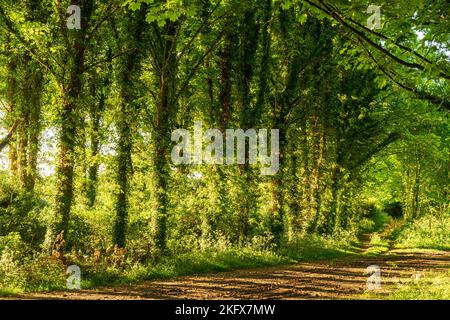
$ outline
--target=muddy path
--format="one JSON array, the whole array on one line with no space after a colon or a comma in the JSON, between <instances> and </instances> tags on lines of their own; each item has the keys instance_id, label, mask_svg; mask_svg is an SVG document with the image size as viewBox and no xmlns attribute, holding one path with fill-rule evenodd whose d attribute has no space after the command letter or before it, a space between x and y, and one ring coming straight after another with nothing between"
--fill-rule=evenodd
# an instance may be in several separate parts
<instances>
[{"instance_id":1,"label":"muddy path","mask_svg":"<svg viewBox=\"0 0 450 320\"><path fill-rule=\"evenodd\" d=\"M187 276L166 280L147 281L137 284L98 288L97 289L66 292L38 293L19 296L24 299L77 299L106 300L117 299L121 300L150 299L360 299L362 294L367 291L367 279L366 268L371 265L378 265L381 270L381 294L387 294L397 286L399 282L413 281L414 277L419 277L431 271L441 271L446 272L450 267L450 252L439 251L407 250L391 250L385 254L372 258L367 256L327 261L303 262L292 265ZM361 250L365 249L364 244Z\"/></svg>"}]
</instances>

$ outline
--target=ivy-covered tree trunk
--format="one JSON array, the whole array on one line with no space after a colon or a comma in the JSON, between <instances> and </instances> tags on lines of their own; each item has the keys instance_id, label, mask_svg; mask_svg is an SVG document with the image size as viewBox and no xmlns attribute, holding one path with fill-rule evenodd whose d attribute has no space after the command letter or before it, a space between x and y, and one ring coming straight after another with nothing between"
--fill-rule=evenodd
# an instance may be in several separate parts
<instances>
[{"instance_id":1,"label":"ivy-covered tree trunk","mask_svg":"<svg viewBox=\"0 0 450 320\"><path fill-rule=\"evenodd\" d=\"M119 247L125 247L126 241L126 233L128 221L130 176L132 169L132 164L131 159L133 144L133 133L132 128L136 126L136 119L138 106L136 102L136 84L140 75L142 54L138 54L138 50L142 45L142 38L145 25L145 9L134 13L129 13L125 22L122 26L123 30L121 36L121 42L117 42L120 48L126 47L128 51L120 61L119 64L118 78L120 99L119 118L117 122L118 136L116 166L117 164L116 182L118 187L116 191L115 200L115 210L116 212L113 229L113 243Z\"/></svg>"},{"instance_id":2,"label":"ivy-covered tree trunk","mask_svg":"<svg viewBox=\"0 0 450 320\"><path fill-rule=\"evenodd\" d=\"M232 118L232 69L235 47L237 38L232 30L225 32L223 43L217 55L217 68L219 73L218 86L218 99L211 98L210 113L213 118L210 122L211 127L218 126L220 131L224 134ZM214 186L213 189L215 194L211 197L215 200L216 206L204 214L201 228L202 240L206 243L214 237L214 233L220 232L218 221L211 221L214 218L228 219L230 198L227 189L227 181L229 173L222 165L215 165L211 180ZM211 95L214 91L213 88L210 89ZM215 211L211 216L211 210ZM215 101L218 100L218 107ZM211 86L215 83L211 81ZM226 22L231 24L231 21Z\"/></svg>"},{"instance_id":3,"label":"ivy-covered tree trunk","mask_svg":"<svg viewBox=\"0 0 450 320\"><path fill-rule=\"evenodd\" d=\"M287 207L288 212L286 214L287 232L287 236L289 241L294 239L295 235L298 234L299 229L299 225L298 220L301 208L301 203L299 185L299 171L298 169L299 161L297 153L295 141L297 137L294 137L294 134L298 134L298 130L295 133L290 135L289 144L289 150L293 150L291 154L288 161L289 167L287 175L288 176L285 183L289 192L286 197Z\"/></svg>"},{"instance_id":4,"label":"ivy-covered tree trunk","mask_svg":"<svg viewBox=\"0 0 450 320\"><path fill-rule=\"evenodd\" d=\"M23 127L20 147L21 145L20 159L21 183L26 191L33 192L37 176L37 164L39 148L39 138L41 131L41 98L43 87L43 74L38 65L28 55L24 59L25 76L22 89L23 95L23 104L22 108L23 116Z\"/></svg>"},{"instance_id":5,"label":"ivy-covered tree trunk","mask_svg":"<svg viewBox=\"0 0 450 320\"><path fill-rule=\"evenodd\" d=\"M280 149L279 170L277 175L271 178L271 208L269 224L271 233L273 237L273 240L276 245L280 245L282 239L284 234L285 228L285 211L284 204L285 200L283 184L283 177L284 165L285 161L283 152L281 148L282 144L280 143ZM280 131L280 141L281 143L281 129Z\"/></svg>"},{"instance_id":6,"label":"ivy-covered tree trunk","mask_svg":"<svg viewBox=\"0 0 450 320\"><path fill-rule=\"evenodd\" d=\"M298 91L302 61L301 49L297 47L297 51L291 56L285 56L280 63L280 67L284 70L283 74L279 80L282 84L274 94L271 102L272 106L271 114L273 127L279 130L279 172L271 179L272 189L272 200L270 218L271 232L274 238L275 243L279 245L285 233L291 227L285 225L286 220L291 221L290 217L286 217L285 205L286 201L284 183L289 180L287 177L286 167L288 159L287 156L294 151L288 149L294 145L288 141L289 133L288 117L294 102L298 96ZM294 10L290 9L286 10L279 8L278 15L280 20L278 30L282 45L282 52L285 53L290 49L292 41L292 35L289 30L289 26L296 26ZM289 209L289 215L294 215L295 206ZM292 201L287 201L288 205L292 205ZM295 190L289 190L290 193Z\"/></svg>"},{"instance_id":7,"label":"ivy-covered tree trunk","mask_svg":"<svg viewBox=\"0 0 450 320\"><path fill-rule=\"evenodd\" d=\"M105 55L108 61L108 66L105 71L99 72L95 72L90 80L89 91L93 101L90 103L89 110L89 120L90 118L89 135L90 146L89 155L89 163L87 171L86 184L86 194L87 206L91 208L95 205L97 197L100 162L101 164L100 151L104 137L104 129L102 126L102 122L104 119L104 114L107 107L107 100L108 96L112 91L110 87L112 83L113 74L112 51L109 47Z\"/></svg>"},{"instance_id":8,"label":"ivy-covered tree trunk","mask_svg":"<svg viewBox=\"0 0 450 320\"><path fill-rule=\"evenodd\" d=\"M81 76L74 72L71 83L62 89L62 93L63 98L61 114L61 124L59 140L59 147L57 173L56 189L55 210L56 217L54 233L53 236L61 235L62 239L66 240L68 236L69 221L73 196L74 167L75 163L75 137L77 129L77 119L76 112L77 98L79 94L81 86Z\"/></svg>"},{"instance_id":9,"label":"ivy-covered tree trunk","mask_svg":"<svg viewBox=\"0 0 450 320\"><path fill-rule=\"evenodd\" d=\"M79 120L79 112L80 100L83 84L83 77L85 69L85 57L87 46L87 30L90 17L93 11L94 0L86 0L82 1L83 9L83 18L80 30L60 30L65 40L66 63L62 74L63 78L59 79L61 106L59 111L58 118L60 124L56 176L56 193L54 209L55 211L55 218L51 227L50 236L51 246L57 237L65 242L65 246L60 246L60 250L64 250L70 247L68 235L71 210L74 194L74 176L76 137Z\"/></svg>"},{"instance_id":10,"label":"ivy-covered tree trunk","mask_svg":"<svg viewBox=\"0 0 450 320\"><path fill-rule=\"evenodd\" d=\"M125 81L121 85L121 93L120 118L117 123L119 134L117 146L117 167L116 180L117 184L115 208L116 212L113 229L113 243L120 247L124 247L126 240L126 234L128 215L129 179L131 163L132 137L130 112L132 111L130 107L131 99L129 91L129 82Z\"/></svg>"},{"instance_id":11,"label":"ivy-covered tree trunk","mask_svg":"<svg viewBox=\"0 0 450 320\"><path fill-rule=\"evenodd\" d=\"M11 124L16 121L17 105L18 85L17 76L18 60L16 56L12 56L7 66L8 74L7 81L6 96L6 100L8 104L9 110L8 116L11 120L8 122ZM17 133L16 135L17 129L20 125L20 123L17 123L15 131L8 140L7 146L9 146L8 153L9 167L9 171L11 176L17 176Z\"/></svg>"},{"instance_id":12,"label":"ivy-covered tree trunk","mask_svg":"<svg viewBox=\"0 0 450 320\"><path fill-rule=\"evenodd\" d=\"M324 188L319 184L324 182L322 171L324 171L325 162L326 140L326 136L323 126L320 134L319 149L314 172L315 186L315 191L313 197L314 203L313 208L313 218L311 223L308 229L309 233L318 232L318 223L321 215L322 209L321 207L322 203L322 193L324 192Z\"/></svg>"},{"instance_id":13,"label":"ivy-covered tree trunk","mask_svg":"<svg viewBox=\"0 0 450 320\"><path fill-rule=\"evenodd\" d=\"M169 189L170 171L169 167L170 141L172 126L172 119L177 106L177 101L175 101L175 84L177 69L176 42L176 31L179 23L166 21L164 27L160 28L154 22L152 26L159 39L153 44L157 45L157 51L153 56L153 63L155 67L155 74L154 85L157 91L154 130L154 149L153 158L154 180L154 215L151 223L154 243L156 248L159 252L163 252L167 250L167 227L169 203L168 193Z\"/></svg>"},{"instance_id":14,"label":"ivy-covered tree trunk","mask_svg":"<svg viewBox=\"0 0 450 320\"><path fill-rule=\"evenodd\" d=\"M331 235L338 229L341 223L341 219L340 214L341 214L340 205L340 200L342 191L340 190L341 170L338 164L336 164L332 171L331 184L331 200L330 209L327 216L327 234Z\"/></svg>"},{"instance_id":15,"label":"ivy-covered tree trunk","mask_svg":"<svg viewBox=\"0 0 450 320\"><path fill-rule=\"evenodd\" d=\"M288 128L286 124L287 107L286 103L289 96L289 91L290 85L295 84L288 80L287 89L287 97L284 93L279 96L279 103L273 103L273 111L272 113L275 117L273 122L274 128L279 130L279 170L275 175L271 177L271 207L269 224L270 222L270 230L276 245L280 245L286 229L285 220L286 216L285 203L286 201L284 184L286 180L286 157L289 145L287 140L288 132Z\"/></svg>"},{"instance_id":16,"label":"ivy-covered tree trunk","mask_svg":"<svg viewBox=\"0 0 450 320\"><path fill-rule=\"evenodd\" d=\"M167 250L167 225L169 201L168 196L168 189L170 176L168 162L168 158L170 143L169 139L170 135L169 114L171 108L169 100L169 90L170 85L167 81L172 81L170 72L161 76L159 86L160 91L157 109L154 146L155 150L153 157L154 181L154 195L155 199L154 216L152 223L153 234L155 247L158 251L163 252Z\"/></svg>"},{"instance_id":17,"label":"ivy-covered tree trunk","mask_svg":"<svg viewBox=\"0 0 450 320\"><path fill-rule=\"evenodd\" d=\"M100 162L98 158L100 154L100 129L101 114L105 107L105 95L101 92L97 106L93 104L90 109L91 126L90 131L90 163L88 168L87 177L86 194L88 207L94 207L97 196L98 178L99 164Z\"/></svg>"},{"instance_id":18,"label":"ivy-covered tree trunk","mask_svg":"<svg viewBox=\"0 0 450 320\"><path fill-rule=\"evenodd\" d=\"M156 143L153 163L154 175L154 196L155 200L154 215L152 222L152 228L154 243L156 248L159 252L163 252L167 250L167 225L169 201L167 191L168 191L169 175L169 171L167 163L167 153L169 144L167 140L168 126L158 121L159 123L158 132L162 132L156 135L157 142Z\"/></svg>"},{"instance_id":19,"label":"ivy-covered tree trunk","mask_svg":"<svg viewBox=\"0 0 450 320\"><path fill-rule=\"evenodd\" d=\"M28 145L28 130L30 123L30 112L28 103L24 101L20 104L20 116L22 119L22 123L18 131L17 152L18 174L21 187L25 189L28 178L28 159L27 155ZM24 100L24 96L20 97Z\"/></svg>"},{"instance_id":20,"label":"ivy-covered tree trunk","mask_svg":"<svg viewBox=\"0 0 450 320\"><path fill-rule=\"evenodd\" d=\"M255 112L255 107L252 102L252 98L251 85L254 77L256 62L256 54L258 47L259 31L259 27L257 23L257 10L254 8L249 8L244 12L240 26L240 49L238 57L238 68L237 73L239 78L238 83L238 98L241 109L240 128L245 131L253 127L259 121ZM245 164L239 166L238 175L239 186L238 191L240 194L237 208L238 242L242 245L247 237L250 226L249 219L251 214L255 209L255 189L252 183L256 180L252 177L254 173L248 162L249 158L248 154L249 148L248 140L244 143L246 147Z\"/></svg>"},{"instance_id":21,"label":"ivy-covered tree trunk","mask_svg":"<svg viewBox=\"0 0 450 320\"><path fill-rule=\"evenodd\" d=\"M40 97L43 85L42 82L42 75L39 69L28 54L24 54L19 57L12 57L9 66L10 76L7 86L7 100L9 107L9 116L17 125L8 143L10 147L9 153L10 167L20 186L24 190L30 192L34 189L34 185L36 178L36 173L38 146L39 142L38 140L40 129Z\"/></svg>"}]
</instances>

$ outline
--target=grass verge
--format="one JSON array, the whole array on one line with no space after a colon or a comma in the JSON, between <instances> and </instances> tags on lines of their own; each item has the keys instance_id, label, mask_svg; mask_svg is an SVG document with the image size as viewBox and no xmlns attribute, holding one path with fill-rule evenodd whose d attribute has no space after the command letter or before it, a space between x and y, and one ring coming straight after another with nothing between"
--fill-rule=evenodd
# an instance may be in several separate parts
<instances>
[{"instance_id":1,"label":"grass verge","mask_svg":"<svg viewBox=\"0 0 450 320\"><path fill-rule=\"evenodd\" d=\"M416 282L412 282L403 286L389 295L387 299L404 300L450 300L450 272L445 273L433 273L427 274L424 278L420 279Z\"/></svg>"},{"instance_id":2,"label":"grass verge","mask_svg":"<svg viewBox=\"0 0 450 320\"><path fill-rule=\"evenodd\" d=\"M401 300L450 300L450 271L444 273L434 272L427 273L419 279L410 279L406 282L400 283L395 286L397 287L388 294L366 293L363 297L367 299Z\"/></svg>"}]
</instances>

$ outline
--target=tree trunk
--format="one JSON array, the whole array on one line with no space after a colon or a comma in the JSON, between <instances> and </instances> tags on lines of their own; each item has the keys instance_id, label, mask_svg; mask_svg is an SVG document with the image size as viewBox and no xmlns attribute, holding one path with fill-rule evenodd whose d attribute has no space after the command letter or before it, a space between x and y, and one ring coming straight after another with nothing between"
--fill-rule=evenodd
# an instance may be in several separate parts
<instances>
[{"instance_id":1,"label":"tree trunk","mask_svg":"<svg viewBox=\"0 0 450 320\"><path fill-rule=\"evenodd\" d=\"M62 79L61 88L62 105L59 115L60 128L58 160L56 174L55 219L51 234L51 242L58 236L67 244L61 250L69 248L68 238L69 222L74 192L73 188L74 176L76 136L78 125L78 108L79 100L82 88L82 81L84 72L84 68L86 44L86 30L87 26L83 24L82 29L70 36L66 44L67 48L67 66L65 71L67 75L67 79ZM91 1L86 1L83 19L83 21L88 21L93 8Z\"/></svg>"},{"instance_id":2,"label":"tree trunk","mask_svg":"<svg viewBox=\"0 0 450 320\"><path fill-rule=\"evenodd\" d=\"M241 110L240 128L244 130L250 129L256 124L258 119L255 116L255 106L252 106L251 85L254 75L259 29L256 20L256 9L247 9L240 24L240 32L241 36L240 40L239 65L238 73L239 77L238 86L238 99L240 104ZM238 231L238 243L242 245L247 237L250 225L249 218L251 213L255 208L253 199L255 196L255 189L249 183L255 180L251 177L252 171L248 162L248 154L249 146L247 140L245 143L246 147L245 164L239 166L238 175L239 173L239 200L237 213Z\"/></svg>"},{"instance_id":3,"label":"tree trunk","mask_svg":"<svg viewBox=\"0 0 450 320\"><path fill-rule=\"evenodd\" d=\"M59 140L59 148L57 172L55 208L56 220L55 230L53 236L59 236L66 241L68 236L68 230L71 207L73 196L74 163L75 151L75 137L77 125L76 124L75 105L79 90L81 86L80 79L76 80L78 76L73 74L73 82L68 89L64 88L62 93L63 97L63 104L61 114L61 128Z\"/></svg>"},{"instance_id":4,"label":"tree trunk","mask_svg":"<svg viewBox=\"0 0 450 320\"><path fill-rule=\"evenodd\" d=\"M90 141L90 164L88 168L87 177L86 195L87 199L87 203L88 207L92 208L95 204L97 193L99 163L98 157L100 152L100 123L101 115L104 109L105 103L105 97L102 93L97 106L92 107L90 111L91 124Z\"/></svg>"},{"instance_id":5,"label":"tree trunk","mask_svg":"<svg viewBox=\"0 0 450 320\"><path fill-rule=\"evenodd\" d=\"M326 143L326 138L323 125L320 136L319 147L319 153L316 162L313 177L314 192L312 202L313 211L312 212L313 216L313 220L309 228L308 233L317 232L318 227L318 223L321 213L321 207L322 189L320 183L322 180L322 167L324 163Z\"/></svg>"},{"instance_id":6,"label":"tree trunk","mask_svg":"<svg viewBox=\"0 0 450 320\"><path fill-rule=\"evenodd\" d=\"M172 119L178 102L174 101L176 73L177 72L175 35L177 27L177 23L166 21L165 27L161 28L153 24L154 29L165 39L160 44L158 57L153 57L159 60L155 63L160 66L155 78L155 82L158 92L156 104L155 133L153 162L154 172L154 191L155 195L154 210L154 215L152 223L153 238L156 249L160 252L165 252L167 249L167 225L169 201L168 197L170 173L168 161L168 157L170 153L170 142Z\"/></svg>"},{"instance_id":7,"label":"tree trunk","mask_svg":"<svg viewBox=\"0 0 450 320\"><path fill-rule=\"evenodd\" d=\"M115 207L116 213L113 230L113 243L118 246L123 248L125 246L128 215L128 196L131 152L132 148L132 135L130 127L130 113L131 111L128 105L130 102L130 98L125 87L129 86L129 82L122 83L121 104L120 112L121 116L118 122L119 138L117 146L117 171L116 180L118 185L118 189L116 195L116 202Z\"/></svg>"},{"instance_id":8,"label":"tree trunk","mask_svg":"<svg viewBox=\"0 0 450 320\"><path fill-rule=\"evenodd\" d=\"M9 163L9 171L12 176L17 177L17 141L16 134L17 130L20 125L14 118L16 110L17 92L16 70L17 70L17 58L12 58L8 65L7 70L8 68L7 89L6 98L9 108L9 113L14 120L15 124L12 129L8 135L4 140L2 144L3 145L2 149L8 145L9 145L8 155Z\"/></svg>"},{"instance_id":9,"label":"tree trunk","mask_svg":"<svg viewBox=\"0 0 450 320\"><path fill-rule=\"evenodd\" d=\"M22 90L24 103L21 109L23 122L19 146L19 158L21 183L27 192L33 192L37 176L37 161L39 149L39 137L41 130L41 96L43 88L43 75L38 65L33 61L29 55L25 55L24 59L25 77Z\"/></svg>"},{"instance_id":10,"label":"tree trunk","mask_svg":"<svg viewBox=\"0 0 450 320\"><path fill-rule=\"evenodd\" d=\"M129 193L130 178L132 171L132 164L131 160L133 144L133 135L132 128L135 127L138 106L136 104L136 81L140 74L140 67L142 54L138 53L143 41L142 37L145 25L145 10L142 9L134 14L128 13L127 19L122 27L125 31L120 45L127 47L131 52L125 55L120 62L119 87L120 85L120 117L117 122L117 126L119 133L117 145L117 160L116 158L117 170L116 180L118 187L115 197L115 208L116 214L113 229L113 244L122 248L126 246L126 234L128 221ZM93 168L92 171L96 170L99 168Z\"/></svg>"}]
</instances>

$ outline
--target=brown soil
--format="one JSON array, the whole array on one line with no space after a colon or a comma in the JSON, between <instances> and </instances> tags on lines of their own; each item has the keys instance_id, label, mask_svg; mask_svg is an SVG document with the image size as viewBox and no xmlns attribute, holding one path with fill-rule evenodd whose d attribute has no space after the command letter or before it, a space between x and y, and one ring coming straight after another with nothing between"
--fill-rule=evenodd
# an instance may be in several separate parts
<instances>
[{"instance_id":1,"label":"brown soil","mask_svg":"<svg viewBox=\"0 0 450 320\"><path fill-rule=\"evenodd\" d=\"M368 257L351 259L340 259L332 261L322 261L298 263L294 265L197 275L180 277L169 280L146 281L138 284L98 288L91 290L27 294L17 297L23 299L80 299L99 300L162 299L351 299L360 298L363 293L367 292L367 279L366 268L371 265L378 265L381 269L381 287L378 291L383 295L388 293L399 284L409 281L429 271L447 271L450 267L450 252L422 250L391 250L386 254L373 258Z\"/></svg>"}]
</instances>

